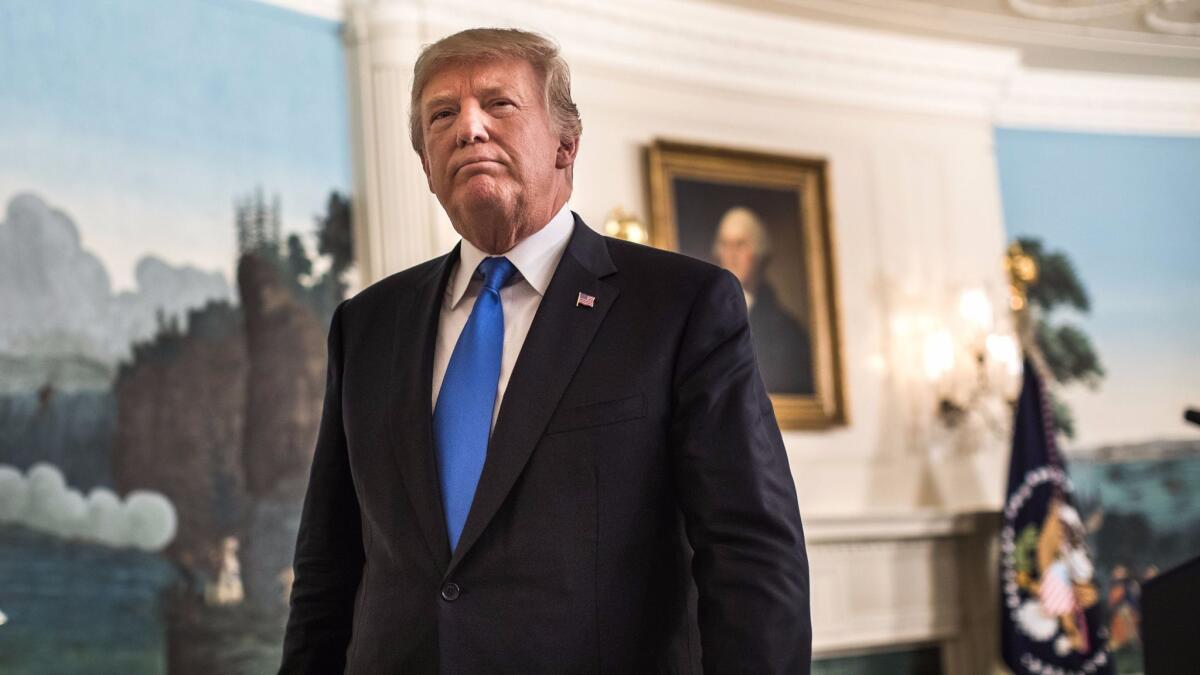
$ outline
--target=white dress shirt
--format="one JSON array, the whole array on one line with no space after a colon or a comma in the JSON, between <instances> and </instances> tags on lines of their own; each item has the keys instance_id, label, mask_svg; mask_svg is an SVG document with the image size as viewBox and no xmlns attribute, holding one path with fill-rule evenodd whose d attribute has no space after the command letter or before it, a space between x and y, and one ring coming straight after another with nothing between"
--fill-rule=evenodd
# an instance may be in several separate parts
<instances>
[{"instance_id":1,"label":"white dress shirt","mask_svg":"<svg viewBox=\"0 0 1200 675\"><path fill-rule=\"evenodd\" d=\"M537 309L564 252L573 230L574 219L568 205L564 205L545 227L522 240L503 255L517 268L513 278L500 292L504 324L504 341L496 396L491 424L494 428L502 400L514 365ZM472 310L483 283L482 275L477 269L481 261L490 256L463 238L459 258L448 282L440 312L434 359L432 390L432 404L435 409L442 382L455 346Z\"/></svg>"}]
</instances>

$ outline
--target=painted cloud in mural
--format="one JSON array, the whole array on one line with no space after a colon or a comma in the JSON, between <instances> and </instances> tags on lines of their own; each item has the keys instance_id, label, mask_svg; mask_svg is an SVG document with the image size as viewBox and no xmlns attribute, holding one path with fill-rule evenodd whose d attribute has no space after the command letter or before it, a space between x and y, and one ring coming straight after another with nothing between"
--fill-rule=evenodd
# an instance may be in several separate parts
<instances>
[{"instance_id":1,"label":"painted cloud in mural","mask_svg":"<svg viewBox=\"0 0 1200 675\"><path fill-rule=\"evenodd\" d=\"M131 342L151 337L157 330L156 312L161 309L166 316L186 317L186 310L213 300L236 301L231 288L220 272L205 271L189 266L174 266L154 256L143 256L136 265L137 290L113 293L109 275L100 259L83 247L79 229L71 217L32 193L21 193L11 199L0 227L0 315L6 318L0 326L0 354L29 357L83 355L111 367L130 352Z\"/></svg>"},{"instance_id":2,"label":"painted cloud in mural","mask_svg":"<svg viewBox=\"0 0 1200 675\"><path fill-rule=\"evenodd\" d=\"M174 505L160 493L142 490L132 491L123 499L107 488L93 488L86 497L79 491L67 485L61 471L53 465L42 462L34 465L24 476L14 467L0 464L0 523L22 524L33 529L70 539L80 539L117 547L134 547L149 551L161 550L173 540L178 525Z\"/></svg>"}]
</instances>

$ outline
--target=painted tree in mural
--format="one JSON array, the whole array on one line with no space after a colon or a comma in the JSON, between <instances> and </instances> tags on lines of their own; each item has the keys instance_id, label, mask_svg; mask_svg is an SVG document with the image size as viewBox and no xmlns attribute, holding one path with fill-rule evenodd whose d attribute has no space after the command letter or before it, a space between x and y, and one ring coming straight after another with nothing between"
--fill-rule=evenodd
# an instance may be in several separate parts
<instances>
[{"instance_id":1,"label":"painted tree in mural","mask_svg":"<svg viewBox=\"0 0 1200 675\"><path fill-rule=\"evenodd\" d=\"M336 191L329 194L326 215L317 218L318 251L323 255L331 256L335 276L339 276L353 264L353 251L351 233L351 208L349 199Z\"/></svg>"},{"instance_id":2,"label":"painted tree in mural","mask_svg":"<svg viewBox=\"0 0 1200 675\"><path fill-rule=\"evenodd\" d=\"M270 205L266 203L262 188L258 186L253 193L234 202L235 222L239 254L258 251L277 252L281 235L280 200L278 196L274 196Z\"/></svg>"},{"instance_id":3,"label":"painted tree in mural","mask_svg":"<svg viewBox=\"0 0 1200 675\"><path fill-rule=\"evenodd\" d=\"M255 255L278 271L282 281L295 296L310 307L318 317L330 317L334 308L345 296L348 286L343 278L353 261L353 249L349 198L333 190L328 196L325 213L315 217L316 254L326 259L328 266L322 273L315 275L316 267L300 236L294 233L281 241L278 196L269 205L260 187L254 193L235 201L235 226L240 256Z\"/></svg>"},{"instance_id":4,"label":"painted tree in mural","mask_svg":"<svg viewBox=\"0 0 1200 675\"><path fill-rule=\"evenodd\" d=\"M348 286L343 277L353 262L353 250L350 200L336 191L329 193L326 206L326 213L317 217L315 233L318 253L328 259L329 267L313 284L308 293L310 301L321 317L331 316L336 305L346 294Z\"/></svg>"},{"instance_id":5,"label":"painted tree in mural","mask_svg":"<svg viewBox=\"0 0 1200 675\"><path fill-rule=\"evenodd\" d=\"M1018 238L1017 243L1024 254L1033 259L1038 274L1026 287L1027 301L1032 309L1030 337L1042 355L1051 376L1059 386L1078 383L1093 389L1098 387L1105 374L1104 368L1090 339L1080 328L1055 316L1055 309L1068 308L1081 313L1089 313L1091 305L1087 291L1069 259L1062 251L1048 251L1038 238ZM1075 437L1074 419L1070 409L1061 398L1051 393L1055 419L1059 432L1070 438Z\"/></svg>"}]
</instances>

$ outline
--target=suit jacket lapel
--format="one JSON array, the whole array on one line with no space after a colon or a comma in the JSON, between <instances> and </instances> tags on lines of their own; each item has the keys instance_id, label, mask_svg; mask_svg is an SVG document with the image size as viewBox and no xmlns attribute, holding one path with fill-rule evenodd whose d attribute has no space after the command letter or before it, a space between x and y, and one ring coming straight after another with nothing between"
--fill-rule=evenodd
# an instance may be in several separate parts
<instances>
[{"instance_id":1,"label":"suit jacket lapel","mask_svg":"<svg viewBox=\"0 0 1200 675\"><path fill-rule=\"evenodd\" d=\"M618 295L618 288L599 279L616 271L602 236L594 232L575 214L574 231L536 313L511 375L490 441L482 473L464 528L444 576L449 577L493 517L523 469L599 326ZM579 306L576 302L580 291L595 297L594 307Z\"/></svg>"},{"instance_id":2,"label":"suit jacket lapel","mask_svg":"<svg viewBox=\"0 0 1200 675\"><path fill-rule=\"evenodd\" d=\"M442 301L450 274L460 253L457 246L442 258L408 296L407 301L398 302L393 343L394 349L390 407L382 413L388 416L394 457L401 474L419 526L438 572L443 574L449 562L450 551L440 490L432 432L432 374L434 351Z\"/></svg>"}]
</instances>

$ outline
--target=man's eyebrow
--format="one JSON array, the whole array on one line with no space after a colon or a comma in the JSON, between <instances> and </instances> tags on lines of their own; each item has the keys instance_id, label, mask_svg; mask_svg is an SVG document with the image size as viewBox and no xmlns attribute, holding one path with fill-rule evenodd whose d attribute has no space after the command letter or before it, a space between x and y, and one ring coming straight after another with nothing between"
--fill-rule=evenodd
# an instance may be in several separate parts
<instances>
[{"instance_id":1,"label":"man's eyebrow","mask_svg":"<svg viewBox=\"0 0 1200 675\"><path fill-rule=\"evenodd\" d=\"M499 84L497 85L492 85L482 88L480 94L485 97L498 94L502 94L510 97L514 95L512 87L505 85Z\"/></svg>"},{"instance_id":2,"label":"man's eyebrow","mask_svg":"<svg viewBox=\"0 0 1200 675\"><path fill-rule=\"evenodd\" d=\"M480 96L484 98L494 95L500 94L514 98L519 98L512 90L509 86L499 84L483 87L479 92ZM435 95L423 104L423 110L427 112L434 108L448 104L456 103L457 97L449 94Z\"/></svg>"},{"instance_id":3,"label":"man's eyebrow","mask_svg":"<svg viewBox=\"0 0 1200 675\"><path fill-rule=\"evenodd\" d=\"M455 97L450 95L440 95L432 98L425 102L423 106L424 111L428 111L433 108L446 104L451 104L455 102Z\"/></svg>"}]
</instances>

